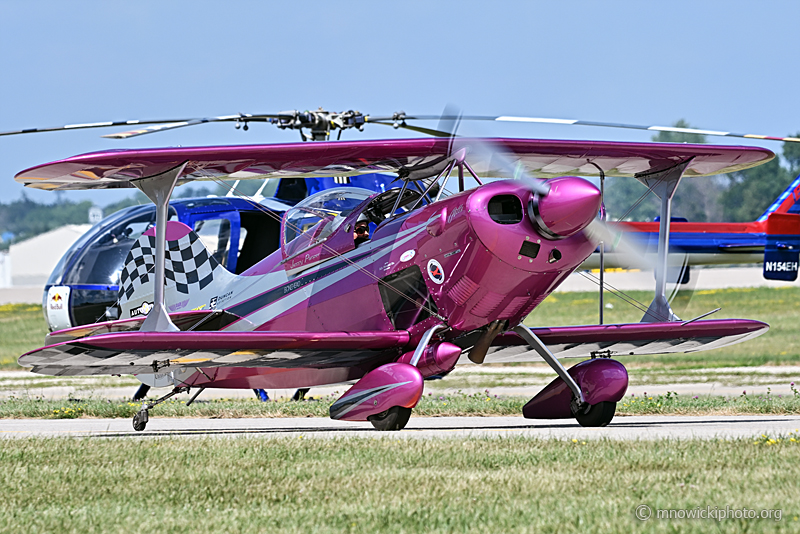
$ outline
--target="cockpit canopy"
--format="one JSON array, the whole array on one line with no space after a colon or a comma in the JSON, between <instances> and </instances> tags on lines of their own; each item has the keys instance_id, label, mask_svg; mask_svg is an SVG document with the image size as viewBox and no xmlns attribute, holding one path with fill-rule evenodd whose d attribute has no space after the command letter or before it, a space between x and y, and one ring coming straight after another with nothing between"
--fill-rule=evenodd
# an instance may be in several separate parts
<instances>
[{"instance_id":1,"label":"cockpit canopy","mask_svg":"<svg viewBox=\"0 0 800 534\"><path fill-rule=\"evenodd\" d=\"M320 245L331 237L357 208L375 193L366 189L351 187L341 187L320 192L305 199L286 212L283 219L281 233L281 245L284 259L292 258L301 252ZM349 239L352 246L352 235Z\"/></svg>"}]
</instances>

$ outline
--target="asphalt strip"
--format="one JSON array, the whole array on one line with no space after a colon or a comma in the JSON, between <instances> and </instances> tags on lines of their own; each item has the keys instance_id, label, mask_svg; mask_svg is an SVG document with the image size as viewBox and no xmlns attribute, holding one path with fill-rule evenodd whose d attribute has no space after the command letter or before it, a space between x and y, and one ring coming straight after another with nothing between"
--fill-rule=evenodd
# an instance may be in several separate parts
<instances>
[{"instance_id":1,"label":"asphalt strip","mask_svg":"<svg viewBox=\"0 0 800 534\"><path fill-rule=\"evenodd\" d=\"M404 430L397 432L380 432L373 429L370 423L337 421L324 418L248 418L234 419L166 418L152 417L145 431L135 433L130 419L83 419L61 420L37 419L0 419L0 438L8 439L38 437L103 438L158 438L183 436L202 437L238 437L339 439L345 438L398 439L429 439L507 437L521 437L547 439L603 439L626 440L689 439L720 439L753 438L763 434L772 437L785 436L800 429L800 415L744 415L740 416L616 416L609 426L602 428L583 428L573 420L527 420L520 417L412 417Z\"/></svg>"}]
</instances>

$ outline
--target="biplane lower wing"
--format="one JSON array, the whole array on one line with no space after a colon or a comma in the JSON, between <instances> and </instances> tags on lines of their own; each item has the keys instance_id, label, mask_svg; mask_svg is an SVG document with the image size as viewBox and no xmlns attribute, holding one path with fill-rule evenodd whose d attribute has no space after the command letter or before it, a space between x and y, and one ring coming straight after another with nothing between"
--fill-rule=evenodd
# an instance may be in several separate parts
<instances>
[{"instance_id":1,"label":"biplane lower wing","mask_svg":"<svg viewBox=\"0 0 800 534\"><path fill-rule=\"evenodd\" d=\"M225 367L326 368L359 365L370 361L383 359L390 361L400 355L400 349L409 343L408 331L378 332L310 332L214 332L116 332L54 344L26 353L19 358L19 364L41 374L61 376L163 373L183 368L206 368Z\"/></svg>"},{"instance_id":2,"label":"biplane lower wing","mask_svg":"<svg viewBox=\"0 0 800 534\"><path fill-rule=\"evenodd\" d=\"M742 342L766 333L770 326L760 321L739 319L722 319L685 322L638 323L536 328L532 331L544 342L557 358L615 357L620 356L694 352L719 348ZM488 363L531 361L541 360L538 354L534 351L515 333L506 333L496 337L486 359Z\"/></svg>"},{"instance_id":3,"label":"biplane lower wing","mask_svg":"<svg viewBox=\"0 0 800 534\"><path fill-rule=\"evenodd\" d=\"M395 360L408 346L410 337L407 331L385 332L329 332L323 333L289 332L115 332L54 344L20 356L19 364L41 374L64 376L69 375L129 374L167 372L183 368L201 369L223 367L324 368L363 365L371 362L384 363ZM533 330L557 357L618 356L702 351L730 345L764 334L769 328L767 324L754 320L729 319L697 321L685 323L646 323L538 328ZM507 333L496 338L487 360L491 362L536 360L538 356L517 334Z\"/></svg>"}]
</instances>

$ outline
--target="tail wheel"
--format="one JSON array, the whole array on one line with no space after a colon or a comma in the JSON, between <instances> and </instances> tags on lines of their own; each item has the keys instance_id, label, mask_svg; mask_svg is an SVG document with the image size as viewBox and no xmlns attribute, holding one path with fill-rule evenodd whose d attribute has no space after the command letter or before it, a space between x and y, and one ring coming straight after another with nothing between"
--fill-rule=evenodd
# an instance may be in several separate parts
<instances>
[{"instance_id":1,"label":"tail wheel","mask_svg":"<svg viewBox=\"0 0 800 534\"><path fill-rule=\"evenodd\" d=\"M412 410L411 408L407 408L396 406L385 411L375 415L369 416L368 419L377 430L382 431L394 431L401 430L405 427L409 420Z\"/></svg>"},{"instance_id":2,"label":"tail wheel","mask_svg":"<svg viewBox=\"0 0 800 534\"><path fill-rule=\"evenodd\" d=\"M590 405L580 410L575 416L579 424L584 427L603 427L608 425L614 416L616 408L616 402L604 401L594 405Z\"/></svg>"},{"instance_id":3,"label":"tail wheel","mask_svg":"<svg viewBox=\"0 0 800 534\"><path fill-rule=\"evenodd\" d=\"M147 423L149 419L147 411L141 410L134 415L133 422L133 427L136 432L143 431L146 427Z\"/></svg>"}]
</instances>

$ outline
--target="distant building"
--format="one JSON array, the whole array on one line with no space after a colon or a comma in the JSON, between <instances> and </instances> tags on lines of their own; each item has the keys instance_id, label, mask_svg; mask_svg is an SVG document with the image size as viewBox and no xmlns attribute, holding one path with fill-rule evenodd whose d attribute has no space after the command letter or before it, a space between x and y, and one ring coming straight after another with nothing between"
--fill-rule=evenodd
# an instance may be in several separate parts
<instances>
[{"instance_id":1,"label":"distant building","mask_svg":"<svg viewBox=\"0 0 800 534\"><path fill-rule=\"evenodd\" d=\"M62 256L73 244L80 237L92 226L88 224L82 225L66 225L51 231L36 236L27 240L11 245L8 254L10 260L11 282L12 286L44 286L49 276ZM4 278L0 276L0 284Z\"/></svg>"},{"instance_id":2,"label":"distant building","mask_svg":"<svg viewBox=\"0 0 800 534\"><path fill-rule=\"evenodd\" d=\"M9 253L6 251L0 251L0 288L4 288L11 287L11 262Z\"/></svg>"}]
</instances>

